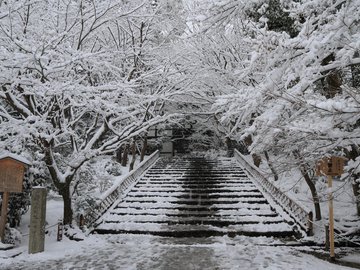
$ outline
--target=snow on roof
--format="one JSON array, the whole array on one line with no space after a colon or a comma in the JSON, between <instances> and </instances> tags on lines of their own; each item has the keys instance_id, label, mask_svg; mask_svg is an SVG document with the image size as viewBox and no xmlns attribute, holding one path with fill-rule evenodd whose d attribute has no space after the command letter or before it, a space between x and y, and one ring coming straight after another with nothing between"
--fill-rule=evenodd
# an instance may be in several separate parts
<instances>
[{"instance_id":1,"label":"snow on roof","mask_svg":"<svg viewBox=\"0 0 360 270\"><path fill-rule=\"evenodd\" d=\"M0 160L2 159L9 158L13 159L25 164L26 165L31 165L32 163L30 161L23 157L19 155L14 154L9 152L1 152L0 155Z\"/></svg>"}]
</instances>

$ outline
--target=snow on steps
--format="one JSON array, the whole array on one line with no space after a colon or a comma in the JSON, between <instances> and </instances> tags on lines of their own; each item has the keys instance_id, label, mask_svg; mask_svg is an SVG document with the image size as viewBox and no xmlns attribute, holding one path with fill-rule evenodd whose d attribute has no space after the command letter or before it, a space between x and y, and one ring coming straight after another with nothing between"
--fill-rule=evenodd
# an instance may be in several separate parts
<instances>
[{"instance_id":1,"label":"snow on steps","mask_svg":"<svg viewBox=\"0 0 360 270\"><path fill-rule=\"evenodd\" d=\"M140 176L159 159L160 153L157 149L147 160L140 163L136 169L132 171L125 177L119 182L114 184L108 191L103 194L101 202L87 212L85 216L86 226L91 227L114 203L133 183L137 181Z\"/></svg>"},{"instance_id":2,"label":"snow on steps","mask_svg":"<svg viewBox=\"0 0 360 270\"><path fill-rule=\"evenodd\" d=\"M235 162L230 159L209 160L202 158L189 158L175 159L170 160L160 159L153 165L129 191L126 197L122 199L104 215L100 224L93 231L100 234L119 233L148 234L167 236L198 236L233 235L266 236L285 237L294 235L293 226L277 213L273 207L266 200L263 195Z\"/></svg>"},{"instance_id":3,"label":"snow on steps","mask_svg":"<svg viewBox=\"0 0 360 270\"><path fill-rule=\"evenodd\" d=\"M298 202L288 194L283 193L283 192L264 177L257 167L250 162L248 162L247 158L241 154L238 150L234 149L234 157L244 169L246 173L260 185L261 189L267 193L276 203L282 207L284 211L292 217L296 222L307 234L309 236L313 235L313 215L312 211L303 205Z\"/></svg>"}]
</instances>

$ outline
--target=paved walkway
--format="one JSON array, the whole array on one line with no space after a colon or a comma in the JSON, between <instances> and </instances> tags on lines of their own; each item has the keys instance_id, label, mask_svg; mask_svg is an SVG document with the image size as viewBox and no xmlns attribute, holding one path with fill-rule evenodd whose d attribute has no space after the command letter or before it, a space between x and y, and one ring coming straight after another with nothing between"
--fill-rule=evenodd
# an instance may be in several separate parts
<instances>
[{"instance_id":1,"label":"paved walkway","mask_svg":"<svg viewBox=\"0 0 360 270\"><path fill-rule=\"evenodd\" d=\"M226 237L217 237L204 239L186 238L164 238L153 236L115 235L117 236L94 236L76 245L70 243L70 247L62 251L63 255L47 255L43 254L31 255L24 254L12 259L6 260L0 265L0 269L15 270L25 269L34 270L79 270L97 270L134 269L145 270L150 269L173 270L200 270L245 269L249 270L264 269L296 269L300 270L325 269L329 270L352 269L332 264L301 252L295 248L280 246L276 247L267 245L274 243L274 240L263 238L255 238L240 236L233 239Z\"/></svg>"}]
</instances>

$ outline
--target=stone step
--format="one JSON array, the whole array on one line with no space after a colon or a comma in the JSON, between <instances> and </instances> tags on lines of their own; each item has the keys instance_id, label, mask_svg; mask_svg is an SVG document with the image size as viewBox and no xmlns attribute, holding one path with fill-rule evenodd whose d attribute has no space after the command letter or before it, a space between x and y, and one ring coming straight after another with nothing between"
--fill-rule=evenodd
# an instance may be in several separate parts
<instances>
[{"instance_id":1,"label":"stone step","mask_svg":"<svg viewBox=\"0 0 360 270\"><path fill-rule=\"evenodd\" d=\"M257 197L259 196L246 196L230 197L210 198L204 197L178 198L173 196L155 197L157 196L147 197L141 197L127 196L122 202L155 202L153 203L162 202L169 202L179 204L192 203L190 204L196 203L203 202L207 204L224 203L231 203L246 202L250 203L257 202L266 203L267 201L263 196Z\"/></svg>"},{"instance_id":2,"label":"stone step","mask_svg":"<svg viewBox=\"0 0 360 270\"><path fill-rule=\"evenodd\" d=\"M230 210L249 209L253 211L263 209L271 209L270 204L263 204L239 203L235 205L231 204L223 204L225 205L220 204L208 206L204 205L179 205L167 203L156 203L158 204L150 203L146 203L132 202L130 203L123 203L116 205L115 209L119 208L123 208L150 209L170 209L174 210L176 209L180 211L221 211L222 209L226 210Z\"/></svg>"},{"instance_id":3,"label":"stone step","mask_svg":"<svg viewBox=\"0 0 360 270\"><path fill-rule=\"evenodd\" d=\"M142 180L136 183L136 185L148 185L156 187L164 185L169 185L178 186L180 187L186 185L204 185L209 187L210 188L214 186L226 186L228 185L232 187L234 186L237 187L242 187L250 185L255 186L253 182L248 180L249 179L237 180L230 180L216 181L205 179L201 180L181 179L169 179L165 180L161 179L154 180L150 179L142 179Z\"/></svg>"},{"instance_id":4,"label":"stone step","mask_svg":"<svg viewBox=\"0 0 360 270\"><path fill-rule=\"evenodd\" d=\"M152 198L150 199L160 198L193 199L197 200L198 199L211 199L230 198L235 199L240 197L243 198L264 198L262 194L260 192L256 193L248 193L247 192L239 193L241 192L229 194L213 194L185 193L178 192L177 194L172 193L172 194L167 193L163 194L158 193L154 194L144 193L139 194L135 192L129 192L131 193L127 194L127 198Z\"/></svg>"},{"instance_id":5,"label":"stone step","mask_svg":"<svg viewBox=\"0 0 360 270\"><path fill-rule=\"evenodd\" d=\"M144 175L141 179L142 180L162 181L168 180L169 181L175 180L181 181L188 180L199 181L208 179L212 181L224 181L222 180L229 181L249 181L248 177L232 177L228 176L204 177L195 177L182 175L180 176L176 176L169 174L165 175L160 175L155 177L153 176Z\"/></svg>"},{"instance_id":6,"label":"stone step","mask_svg":"<svg viewBox=\"0 0 360 270\"><path fill-rule=\"evenodd\" d=\"M182 168L176 167L178 168L155 168L153 167L147 171L148 173L152 172L157 173L171 172L180 173L189 173L193 174L210 173L221 173L225 172L228 173L237 173L244 174L245 172L244 170L239 167L229 168L221 167L213 168L195 169L191 167Z\"/></svg>"},{"instance_id":7,"label":"stone step","mask_svg":"<svg viewBox=\"0 0 360 270\"><path fill-rule=\"evenodd\" d=\"M169 182L161 183L163 182L139 182L134 186L137 188L151 187L156 188L156 187L163 188L165 187L170 188L174 187L179 188L199 189L200 188L210 189L225 188L238 187L242 188L243 187L247 187L251 186L255 187L253 183L249 182L235 183L209 183L209 184L206 181L197 183L191 182L183 182L179 183Z\"/></svg>"},{"instance_id":8,"label":"stone step","mask_svg":"<svg viewBox=\"0 0 360 270\"><path fill-rule=\"evenodd\" d=\"M241 170L234 170L230 172L231 171L222 170L210 171L212 170L200 171L188 170L184 172L184 173L188 175L198 176L215 175L221 175L225 174L239 176L246 176L245 172Z\"/></svg>"},{"instance_id":9,"label":"stone step","mask_svg":"<svg viewBox=\"0 0 360 270\"><path fill-rule=\"evenodd\" d=\"M270 205L266 202L262 203L254 202L241 202L234 204L230 203L226 204L211 204L213 205L207 204L179 204L168 202L146 203L148 202L124 202L114 208L124 207L126 208L151 209L177 209L181 211L186 210L195 209L199 211L204 210L218 210L225 209L229 210L230 209L235 210L243 208L252 209L254 210L259 209L270 209Z\"/></svg>"},{"instance_id":10,"label":"stone step","mask_svg":"<svg viewBox=\"0 0 360 270\"><path fill-rule=\"evenodd\" d=\"M222 180L233 179L248 179L248 177L244 175L236 174L231 175L226 173L222 174L215 175L213 174L195 175L189 174L177 174L171 173L165 174L159 173L153 174L147 173L141 178L144 179L174 179L172 178L179 179L192 179L196 180L201 179L212 179L220 181Z\"/></svg>"},{"instance_id":11,"label":"stone step","mask_svg":"<svg viewBox=\"0 0 360 270\"><path fill-rule=\"evenodd\" d=\"M149 184L145 183L143 184L139 184L141 183L135 185L136 188L166 188L180 188L187 189L185 188L192 189L202 189L207 190L212 189L217 190L215 189L230 188L236 188L236 190L243 190L244 187L257 187L252 183L248 183L240 184L242 183L236 184L232 183L226 184L221 183L212 185L207 185L206 183L202 184L185 184L179 185L175 183L169 183L171 182L164 184L155 183Z\"/></svg>"},{"instance_id":12,"label":"stone step","mask_svg":"<svg viewBox=\"0 0 360 270\"><path fill-rule=\"evenodd\" d=\"M267 224L265 225L284 223L283 219L278 217L253 217L249 216L236 219L227 218L223 217L219 219L212 217L177 217L175 218L164 215L155 216L151 217L147 216L146 217L140 216L133 216L129 215L127 216L123 216L121 221L118 220L118 216L113 215L108 217L103 223L114 223L114 224L131 222L142 223L153 223L171 225L181 224L196 225L210 225L218 227L223 227L233 225L261 224Z\"/></svg>"},{"instance_id":13,"label":"stone step","mask_svg":"<svg viewBox=\"0 0 360 270\"><path fill-rule=\"evenodd\" d=\"M291 227L284 223L274 224L268 225L260 224L238 225L234 225L226 227L218 227L206 225L185 225L181 224L177 225L170 225L164 226L164 224L147 223L137 223L130 222L126 223L121 223L113 224L115 223L101 224L95 231L99 234L129 233L134 234L149 234L162 236L185 237L204 237L230 235L233 236L237 235L256 236L288 237L293 235L294 233Z\"/></svg>"},{"instance_id":14,"label":"stone step","mask_svg":"<svg viewBox=\"0 0 360 270\"><path fill-rule=\"evenodd\" d=\"M130 191L135 193L138 192L151 192L155 193L160 192L165 192L169 193L176 192L200 193L212 194L215 193L221 194L226 193L249 192L256 192L259 190L254 186L250 186L239 188L234 188L230 189L222 188L221 189L217 188L207 188L209 189L200 188L192 189L179 187L173 188L175 187L162 187L164 186L158 187L138 187L134 186L136 187Z\"/></svg>"},{"instance_id":15,"label":"stone step","mask_svg":"<svg viewBox=\"0 0 360 270\"><path fill-rule=\"evenodd\" d=\"M148 170L148 172L161 173L192 173L192 169L191 171L190 168L166 168L156 168L152 167L152 168ZM205 171L208 173L210 172L215 173L220 173L218 172L225 173L230 173L228 174L234 173L245 174L243 170L239 167L237 168L224 168L210 169Z\"/></svg>"},{"instance_id":16,"label":"stone step","mask_svg":"<svg viewBox=\"0 0 360 270\"><path fill-rule=\"evenodd\" d=\"M245 198L241 197L237 198L232 198L210 199L203 198L195 199L181 199L170 197L154 198L126 197L123 202L124 203L136 202L139 203L155 203L153 204L162 203L180 204L187 205L206 205L227 204L250 203L264 204L268 203L266 199L262 197L263 198Z\"/></svg>"},{"instance_id":17,"label":"stone step","mask_svg":"<svg viewBox=\"0 0 360 270\"><path fill-rule=\"evenodd\" d=\"M220 183L224 184L231 183L235 184L248 183L254 183L247 178L220 178L222 179L216 178L215 179L209 178L197 178L199 179L193 178L144 178L144 177L137 183L155 183L153 184L160 183L166 183L181 184L185 183L189 184L194 183L219 184Z\"/></svg>"},{"instance_id":18,"label":"stone step","mask_svg":"<svg viewBox=\"0 0 360 270\"><path fill-rule=\"evenodd\" d=\"M227 197L234 196L238 197L239 196L252 194L256 195L263 194L258 190L256 189L244 191L240 191L218 192L209 192L206 190L205 192L188 190L174 190L170 189L166 190L153 190L149 191L147 190L141 191L137 189L133 189L128 192L127 196L160 196L158 197L167 196L180 196L184 195L191 196L201 196L205 197L207 196L212 197L223 196Z\"/></svg>"},{"instance_id":19,"label":"stone step","mask_svg":"<svg viewBox=\"0 0 360 270\"><path fill-rule=\"evenodd\" d=\"M240 168L223 168L219 167L214 169L215 168L205 168L202 170L195 169L190 167L186 167L188 168L167 168L157 169L152 168L147 171L147 172L160 173L165 173L169 172L178 173L199 174L214 173L214 174L223 173L245 174L244 170Z\"/></svg>"},{"instance_id":20,"label":"stone step","mask_svg":"<svg viewBox=\"0 0 360 270\"><path fill-rule=\"evenodd\" d=\"M168 208L166 212L164 209L147 209L121 208L116 208L109 213L113 215L118 215L122 216L131 214L132 215L154 216L159 215L163 215L176 217L183 216L194 216L198 217L201 216L206 217L210 216L219 218L231 216L241 217L246 216L257 216L274 217L279 215L270 209L260 209L256 210L250 209L225 210L212 211L206 210L208 211L197 211L196 209L179 211L178 209L173 210Z\"/></svg>"}]
</instances>

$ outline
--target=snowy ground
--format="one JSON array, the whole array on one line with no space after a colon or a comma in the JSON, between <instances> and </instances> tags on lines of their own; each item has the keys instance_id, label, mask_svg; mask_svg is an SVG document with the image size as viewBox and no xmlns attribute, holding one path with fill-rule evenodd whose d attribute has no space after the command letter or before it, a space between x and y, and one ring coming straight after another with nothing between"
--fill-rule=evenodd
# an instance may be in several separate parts
<instances>
[{"instance_id":1,"label":"snowy ground","mask_svg":"<svg viewBox=\"0 0 360 270\"><path fill-rule=\"evenodd\" d=\"M284 244L278 240L262 237L255 238L240 236L234 238L224 237L217 237L204 239L188 238L166 238L142 235L90 235L80 242L71 241L65 238L60 242L56 241L57 226L53 226L61 216L62 202L57 200L49 200L47 207L47 222L48 222L45 248L45 252L29 255L27 247L28 243L27 226L29 218L27 214L24 218L23 225L20 229L24 235L22 243L14 249L0 252L0 269L12 270L16 269L45 270L106 269L163 269L169 270L216 269L220 270L225 269L329 269L352 269L347 267L336 265L307 254L302 251L314 251L313 248L306 247L270 246L274 244ZM358 252L347 256L347 260L360 262Z\"/></svg>"},{"instance_id":2,"label":"snowy ground","mask_svg":"<svg viewBox=\"0 0 360 270\"><path fill-rule=\"evenodd\" d=\"M165 269L189 270L196 269L242 269L325 269L329 270L352 269L342 266L332 264L301 252L299 248L280 246L267 246L277 241L272 239L264 238L237 237L232 239L225 237L219 237L208 239L200 239L190 238L186 239L166 238L147 236L120 235L108 236L93 235L80 242L75 242L67 240L60 242L48 242L45 253L29 255L25 252L14 258L1 259L0 269L26 269L47 270L54 269L59 270L82 269Z\"/></svg>"}]
</instances>

